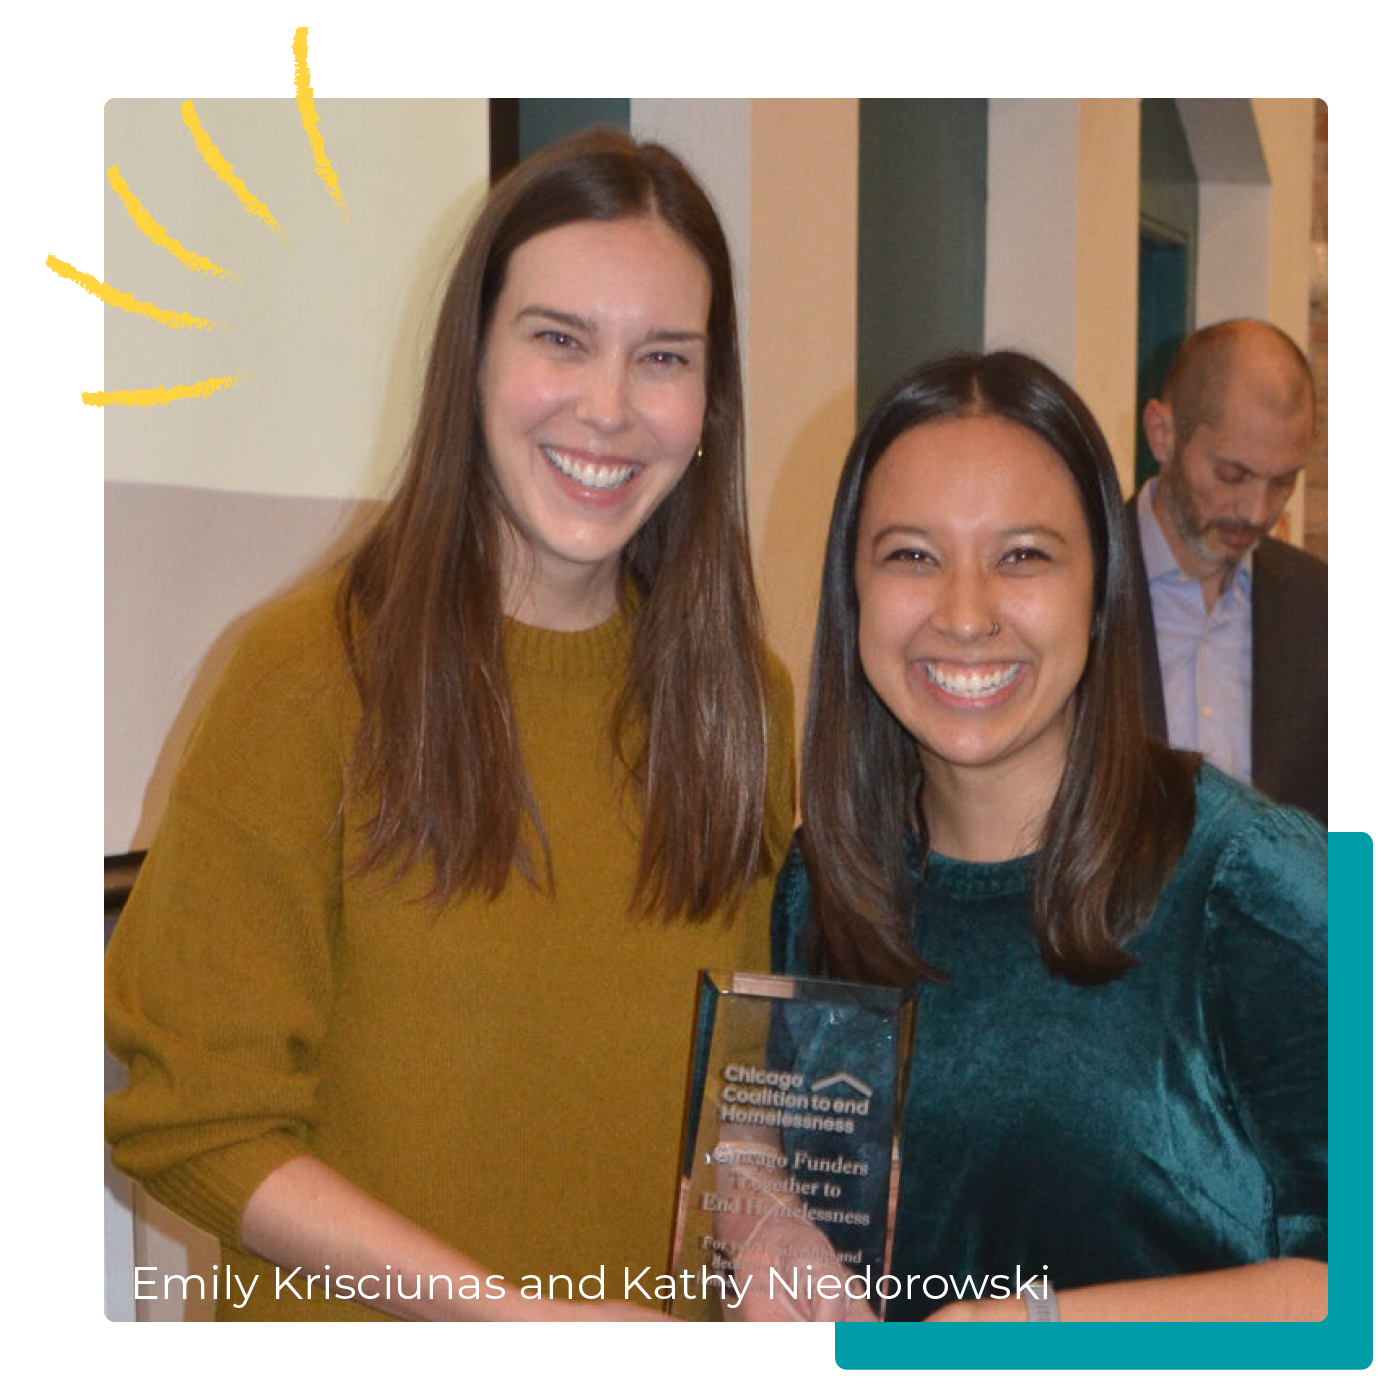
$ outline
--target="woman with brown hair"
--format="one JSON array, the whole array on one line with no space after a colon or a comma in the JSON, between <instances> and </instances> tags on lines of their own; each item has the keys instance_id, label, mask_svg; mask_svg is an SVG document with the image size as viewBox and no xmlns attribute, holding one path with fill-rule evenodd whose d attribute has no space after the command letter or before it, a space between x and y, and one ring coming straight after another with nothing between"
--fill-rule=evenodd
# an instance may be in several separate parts
<instances>
[{"instance_id":1,"label":"woman with brown hair","mask_svg":"<svg viewBox=\"0 0 1400 1400\"><path fill-rule=\"evenodd\" d=\"M910 1081L889 1317L952 1320L1309 1318L1325 1314L1327 1238L1325 841L1317 825L1145 736L1138 685L1136 581L1116 474L1100 430L1076 394L1038 361L1006 352L953 357L912 370L874 408L844 464L828 542L805 741L801 829L775 898L774 945L787 970L918 987L919 1017Z\"/></svg>"},{"instance_id":2,"label":"woman with brown hair","mask_svg":"<svg viewBox=\"0 0 1400 1400\"><path fill-rule=\"evenodd\" d=\"M665 149L595 130L529 159L495 188L469 234L444 298L402 487L347 565L263 609L249 628L194 736L108 959L109 1040L131 1077L107 1108L114 1160L157 1197L219 1237L236 1286L219 1308L229 1318L646 1316L615 1304L583 1311L556 1300L621 1296L624 1267L665 1266L694 980L699 967L762 963L774 867L792 826L789 683L763 647L747 542L739 355L730 261L716 214L688 170Z\"/></svg>"}]
</instances>

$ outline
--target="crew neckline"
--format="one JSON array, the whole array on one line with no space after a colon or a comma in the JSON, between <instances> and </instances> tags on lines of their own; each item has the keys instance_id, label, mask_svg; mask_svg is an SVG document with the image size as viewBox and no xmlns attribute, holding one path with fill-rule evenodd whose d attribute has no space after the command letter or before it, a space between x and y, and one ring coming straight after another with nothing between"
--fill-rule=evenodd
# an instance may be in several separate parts
<instances>
[{"instance_id":1,"label":"crew neckline","mask_svg":"<svg viewBox=\"0 0 1400 1400\"><path fill-rule=\"evenodd\" d=\"M987 898L1027 892L1033 887L1035 878L1036 853L998 862L976 862L957 859L929 849L922 860L923 887L942 894L964 898Z\"/></svg>"},{"instance_id":2,"label":"crew neckline","mask_svg":"<svg viewBox=\"0 0 1400 1400\"><path fill-rule=\"evenodd\" d=\"M602 624L579 631L558 631L526 624L507 615L503 617L502 638L506 662L513 667L560 676L593 676L614 674L625 665L631 647L631 632L623 609L619 608Z\"/></svg>"}]
</instances>

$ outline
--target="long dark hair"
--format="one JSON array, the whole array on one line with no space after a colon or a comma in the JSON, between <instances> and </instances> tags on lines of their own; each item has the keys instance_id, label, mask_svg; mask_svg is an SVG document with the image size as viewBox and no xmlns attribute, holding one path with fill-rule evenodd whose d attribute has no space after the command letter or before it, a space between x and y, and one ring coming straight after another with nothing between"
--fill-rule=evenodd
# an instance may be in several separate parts
<instances>
[{"instance_id":1,"label":"long dark hair","mask_svg":"<svg viewBox=\"0 0 1400 1400\"><path fill-rule=\"evenodd\" d=\"M1047 818L1036 866L1034 921L1043 961L1051 972L1085 984L1111 979L1133 964L1120 941L1145 921L1188 839L1194 815L1194 758L1168 751L1147 737L1142 716L1138 651L1140 594L1123 502L1109 449L1094 418L1073 390L1040 362L1016 352L956 355L919 366L899 380L875 406L851 447L839 484L827 544L804 745L801 847L811 879L814 921L827 967L836 976L901 983L938 974L914 953L912 923L916 884L907 849L911 826L921 851L926 845L918 799L923 775L914 742L871 688L859 663L855 549L865 483L885 451L909 429L946 417L982 415L1004 418L1036 433L1067 464L1088 521L1094 559L1094 598L1089 651L1079 684L1065 770Z\"/></svg>"},{"instance_id":2,"label":"long dark hair","mask_svg":"<svg viewBox=\"0 0 1400 1400\"><path fill-rule=\"evenodd\" d=\"M642 813L635 905L640 910L698 918L734 904L753 875L772 866L779 833L763 830L770 706L748 542L744 477L742 392L732 272L717 214L689 170L668 150L599 128L562 141L522 163L493 190L468 234L445 293L402 485L350 563L341 600L341 626L364 710L350 775L372 806L359 868L404 871L423 857L432 860L435 896L470 890L496 896L515 867L535 883L550 883L549 844L521 755L502 648L501 505L484 444L478 389L486 333L514 251L534 236L569 223L655 216L663 221L702 258L711 278L703 452L623 552L632 643L628 674L614 712L613 737Z\"/></svg>"}]
</instances>

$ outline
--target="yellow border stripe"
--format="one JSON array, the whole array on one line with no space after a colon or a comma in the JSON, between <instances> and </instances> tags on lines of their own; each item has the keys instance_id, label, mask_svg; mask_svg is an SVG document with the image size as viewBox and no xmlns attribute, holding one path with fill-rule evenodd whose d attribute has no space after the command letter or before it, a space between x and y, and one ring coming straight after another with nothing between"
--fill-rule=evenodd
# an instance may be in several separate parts
<instances>
[{"instance_id":1,"label":"yellow border stripe","mask_svg":"<svg viewBox=\"0 0 1400 1400\"><path fill-rule=\"evenodd\" d=\"M181 114L204 159L216 176L233 190L246 210L287 239L286 233L268 209L250 190L219 151L201 125L192 101L182 103Z\"/></svg>"},{"instance_id":2,"label":"yellow border stripe","mask_svg":"<svg viewBox=\"0 0 1400 1400\"><path fill-rule=\"evenodd\" d=\"M53 910L59 918L101 918L102 907L102 664L102 253L51 252L43 267L43 566L46 746L49 760L49 817L53 835Z\"/></svg>"},{"instance_id":3,"label":"yellow border stripe","mask_svg":"<svg viewBox=\"0 0 1400 1400\"><path fill-rule=\"evenodd\" d=\"M233 274L202 255L186 249L152 218L129 188L116 165L107 171L109 183L122 202L133 222L157 246L175 256L189 269L210 274L216 277L237 279Z\"/></svg>"}]
</instances>

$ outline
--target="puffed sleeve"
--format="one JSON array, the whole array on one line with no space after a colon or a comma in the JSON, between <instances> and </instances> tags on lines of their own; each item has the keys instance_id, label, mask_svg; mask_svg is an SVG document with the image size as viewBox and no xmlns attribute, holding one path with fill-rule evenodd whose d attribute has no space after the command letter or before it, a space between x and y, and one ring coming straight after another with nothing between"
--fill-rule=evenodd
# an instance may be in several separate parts
<instances>
[{"instance_id":1,"label":"puffed sleeve","mask_svg":"<svg viewBox=\"0 0 1400 1400\"><path fill-rule=\"evenodd\" d=\"M1259 812L1227 848L1217 866L1206 905L1214 1004L1222 1057L1237 1110L1272 1187L1274 1248L1279 1257L1327 1258L1327 877L1325 836L1315 822L1297 811L1260 805Z\"/></svg>"},{"instance_id":2,"label":"puffed sleeve","mask_svg":"<svg viewBox=\"0 0 1400 1400\"><path fill-rule=\"evenodd\" d=\"M350 685L335 628L327 586L275 604L252 622L212 696L183 757L161 826L109 949L106 967L107 1037L113 1053L128 1066L128 1086L107 1100L107 1131L116 1165L142 1182L155 1197L232 1246L246 1199L269 1172L300 1153L315 1112L318 1055L332 1006L331 943L339 915L343 752Z\"/></svg>"}]
</instances>

